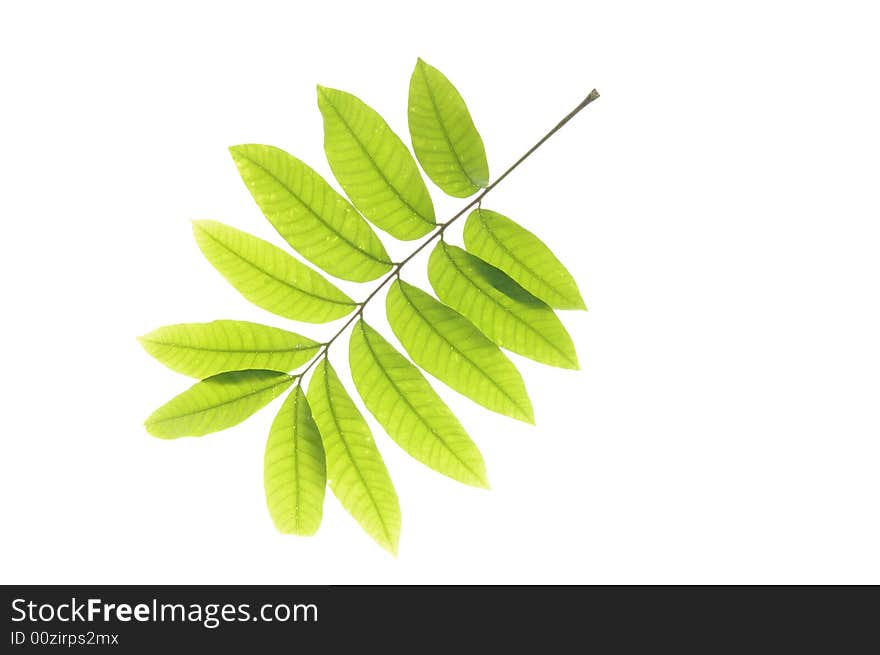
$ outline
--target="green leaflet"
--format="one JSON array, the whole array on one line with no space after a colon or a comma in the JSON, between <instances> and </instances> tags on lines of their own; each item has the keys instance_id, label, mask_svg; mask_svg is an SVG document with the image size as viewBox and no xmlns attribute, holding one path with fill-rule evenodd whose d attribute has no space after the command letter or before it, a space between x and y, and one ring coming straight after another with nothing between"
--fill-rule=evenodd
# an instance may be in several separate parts
<instances>
[{"instance_id":1,"label":"green leaflet","mask_svg":"<svg viewBox=\"0 0 880 655\"><path fill-rule=\"evenodd\" d=\"M398 339L415 362L452 388L489 409L529 423L534 423L533 410L522 379L512 362L467 319L421 290L398 279L390 286L386 300L387 317L391 327Z\"/></svg>"},{"instance_id":2,"label":"green leaflet","mask_svg":"<svg viewBox=\"0 0 880 655\"><path fill-rule=\"evenodd\" d=\"M250 369L260 369L287 372L307 362L315 355L322 344L300 335L277 328L244 321L218 320L208 323L196 323L178 324L161 327L138 339L146 351L163 364L180 373L198 378L206 378L223 372Z\"/></svg>"},{"instance_id":3,"label":"green leaflet","mask_svg":"<svg viewBox=\"0 0 880 655\"><path fill-rule=\"evenodd\" d=\"M467 197L488 185L489 173L483 142L475 127L465 103L458 91L442 73L419 58L410 79L408 114L409 128L414 150L420 164L432 181L446 193L456 197Z\"/></svg>"},{"instance_id":4,"label":"green leaflet","mask_svg":"<svg viewBox=\"0 0 880 655\"><path fill-rule=\"evenodd\" d=\"M468 217L464 230L464 240L467 250L505 272L528 291L556 309L586 309L585 304L571 275L541 240L533 234L510 219L493 211L477 208Z\"/></svg>"},{"instance_id":5,"label":"green leaflet","mask_svg":"<svg viewBox=\"0 0 880 655\"><path fill-rule=\"evenodd\" d=\"M278 530L283 533L307 536L315 533L321 524L326 482L325 457L320 433L313 419L307 399L301 387L297 385L284 402L271 427L264 454L264 485L268 509Z\"/></svg>"},{"instance_id":6,"label":"green leaflet","mask_svg":"<svg viewBox=\"0 0 880 655\"><path fill-rule=\"evenodd\" d=\"M440 241L433 250L428 263L429 280L439 299L468 318L492 341L502 347L545 364L577 370L578 364L575 349L570 337L558 318L550 307L526 291L503 272L460 248Z\"/></svg>"},{"instance_id":7,"label":"green leaflet","mask_svg":"<svg viewBox=\"0 0 880 655\"><path fill-rule=\"evenodd\" d=\"M366 422L347 393L337 375L327 360L323 359L315 368L308 390L308 399L324 445L329 485L346 510L354 517L366 532L384 548L396 555L399 537L401 520L398 499L389 475Z\"/></svg>"},{"instance_id":8,"label":"green leaflet","mask_svg":"<svg viewBox=\"0 0 880 655\"><path fill-rule=\"evenodd\" d=\"M362 216L316 172L297 158L273 146L249 144L230 147L230 151L243 180L263 213L281 235L295 250L312 263L338 278L358 282L373 280L389 270L392 264L382 243Z\"/></svg>"},{"instance_id":9,"label":"green leaflet","mask_svg":"<svg viewBox=\"0 0 880 655\"><path fill-rule=\"evenodd\" d=\"M324 323L347 315L355 308L356 303L318 273L275 246L257 237L215 221L193 221L194 234L198 244L207 259L242 295L257 306L286 318L313 323Z\"/></svg>"},{"instance_id":10,"label":"green leaflet","mask_svg":"<svg viewBox=\"0 0 880 655\"><path fill-rule=\"evenodd\" d=\"M533 409L522 377L502 347L550 365L578 368L574 344L552 309L587 309L571 275L537 237L501 214L479 209L469 214L464 231L465 250L442 241L450 221L438 224L423 172L446 194L460 198L486 194L599 95L595 88L491 185L484 143L459 92L442 73L418 58L409 81L408 124L414 156L378 113L350 93L317 86L318 104L323 120L325 153L346 198L303 161L272 145L244 144L228 148L242 179L266 219L297 253L293 255L257 237L212 220L193 222L196 241L208 261L250 302L285 318L314 323L339 321L323 343L283 329L235 319L167 325L138 338L145 350L168 368L201 380L157 409L145 422L148 433L163 438L206 435L238 424L293 386L272 422L264 450L264 486L267 510L280 533L312 536L321 526L327 484L362 528L385 549L397 553L402 517L396 492L368 424L330 364L328 351L350 326L349 359L352 381L367 408L401 449L434 470L471 486L488 487L485 463L479 449L429 381L428 373L488 409L533 424ZM428 276L437 298L400 280L401 268L439 236L428 263ZM389 324L403 347L399 350L363 320L364 309L387 284L386 309ZM428 237L392 261L376 227L403 241ZM375 282L358 303L328 279L331 275L350 282ZM458 222L477 200L452 218ZM304 374L313 371L306 392Z\"/></svg>"},{"instance_id":11,"label":"green leaflet","mask_svg":"<svg viewBox=\"0 0 880 655\"><path fill-rule=\"evenodd\" d=\"M417 368L413 365L377 332L360 319L354 326L350 342L349 359L354 383L366 406L393 439L408 453L434 470L467 484L488 488L484 461L479 451L460 423Z\"/></svg>"},{"instance_id":12,"label":"green leaflet","mask_svg":"<svg viewBox=\"0 0 880 655\"><path fill-rule=\"evenodd\" d=\"M185 436L201 436L237 425L266 405L292 384L294 377L284 373L262 370L249 370L223 373L199 382L158 409L145 421L146 430L153 436L164 438L175 438Z\"/></svg>"},{"instance_id":13,"label":"green leaflet","mask_svg":"<svg viewBox=\"0 0 880 655\"><path fill-rule=\"evenodd\" d=\"M433 203L415 162L405 145L376 112L356 97L343 91L318 86L318 104L324 120L324 148L333 173L356 207L372 222L398 239L409 240L423 236L435 227L435 216Z\"/></svg>"}]
</instances>

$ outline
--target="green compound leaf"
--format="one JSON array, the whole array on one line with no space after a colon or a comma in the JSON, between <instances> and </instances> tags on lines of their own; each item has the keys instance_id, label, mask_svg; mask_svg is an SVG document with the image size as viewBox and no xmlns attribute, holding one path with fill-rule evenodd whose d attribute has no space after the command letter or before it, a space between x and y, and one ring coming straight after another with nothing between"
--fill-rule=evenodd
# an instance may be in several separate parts
<instances>
[{"instance_id":1,"label":"green compound leaf","mask_svg":"<svg viewBox=\"0 0 880 655\"><path fill-rule=\"evenodd\" d=\"M353 381L367 408L398 445L420 462L449 477L475 487L488 487L485 463L475 443L429 382L430 374L483 407L534 424L533 410L522 377L502 347L556 367L578 367L573 343L552 309L587 309L571 275L540 239L504 216L481 208L469 214L464 231L465 250L442 242L448 222L438 224L424 174L447 194L459 198L484 197L507 173L490 185L485 147L461 95L442 73L419 58L409 80L408 123L413 153L374 110L350 93L317 86L326 157L347 198L307 164L278 148L252 143L229 148L239 173L262 213L297 254L289 253L257 237L214 221L194 221L194 236L205 257L238 292L255 305L286 318L313 323L339 321L323 343L283 329L237 320L167 325L138 338L146 351L169 368L201 380L159 408L144 422L148 433L161 438L200 436L237 425L293 386L273 420L264 451L264 486L267 508L279 532L312 536L320 527L327 484L362 528L385 549L397 553L402 517L396 492L368 424L330 364L327 351L350 326L349 361ZM428 264L428 278L438 298L400 280L400 269L439 236ZM362 320L365 307L388 284L385 311L401 350ZM508 169L508 174L599 95L595 89ZM392 261L376 227L403 241L428 237ZM332 276L350 282L375 282L358 303L328 279ZM452 220L480 204L474 200ZM312 370L307 392L303 377Z\"/></svg>"},{"instance_id":2,"label":"green compound leaf","mask_svg":"<svg viewBox=\"0 0 880 655\"><path fill-rule=\"evenodd\" d=\"M479 451L457 419L432 388L421 372L402 355L375 330L361 320L354 326L350 342L349 359L354 383L366 406L391 437L410 455L438 472L467 484L488 488L484 461Z\"/></svg>"},{"instance_id":3,"label":"green compound leaf","mask_svg":"<svg viewBox=\"0 0 880 655\"><path fill-rule=\"evenodd\" d=\"M549 306L526 291L503 272L460 248L440 241L431 253L428 266L429 280L439 299L468 318L492 341L502 347L542 363L563 368L578 369L578 364L574 344L559 319Z\"/></svg>"},{"instance_id":4,"label":"green compound leaf","mask_svg":"<svg viewBox=\"0 0 880 655\"><path fill-rule=\"evenodd\" d=\"M308 388L308 399L324 445L329 485L343 506L375 541L394 555L397 551L401 522L400 510L397 496L387 470L366 422L347 393L333 368L324 358L316 367Z\"/></svg>"},{"instance_id":5,"label":"green compound leaf","mask_svg":"<svg viewBox=\"0 0 880 655\"><path fill-rule=\"evenodd\" d=\"M257 237L215 221L202 220L193 222L195 238L205 257L242 295L255 305L286 318L313 323L324 323L347 315L356 307L356 303L318 273L275 246Z\"/></svg>"},{"instance_id":6,"label":"green compound leaf","mask_svg":"<svg viewBox=\"0 0 880 655\"><path fill-rule=\"evenodd\" d=\"M390 287L386 300L387 317L392 330L415 363L460 393L491 410L530 423L534 423L533 410L521 376L511 361L469 321L457 312L441 303L425 292L398 279Z\"/></svg>"},{"instance_id":7,"label":"green compound leaf","mask_svg":"<svg viewBox=\"0 0 880 655\"><path fill-rule=\"evenodd\" d=\"M282 150L271 146L250 144L230 147L230 152L243 180L263 213L285 240L305 258L325 271L339 278L357 282L371 281L389 270L392 264L382 243L362 216L317 173L303 162Z\"/></svg>"},{"instance_id":8,"label":"green compound leaf","mask_svg":"<svg viewBox=\"0 0 880 655\"><path fill-rule=\"evenodd\" d=\"M324 145L326 154L333 173L356 207L373 223L398 239L409 240L423 236L435 227L435 216L433 203L413 157L399 138L375 111L356 97L346 92L318 86L318 104L324 120Z\"/></svg>"},{"instance_id":9,"label":"green compound leaf","mask_svg":"<svg viewBox=\"0 0 880 655\"><path fill-rule=\"evenodd\" d=\"M146 429L151 435L162 438L174 438L186 436L201 436L237 425L266 405L292 384L294 376L275 371L257 370L248 370L223 373L199 382L158 409L145 421Z\"/></svg>"},{"instance_id":10,"label":"green compound leaf","mask_svg":"<svg viewBox=\"0 0 880 655\"><path fill-rule=\"evenodd\" d=\"M176 372L198 378L205 378L224 372L251 369L258 369L288 372L310 360L323 345L306 337L274 327L244 321L218 320L207 323L189 323L164 326L138 339L146 351L160 362Z\"/></svg>"},{"instance_id":11,"label":"green compound leaf","mask_svg":"<svg viewBox=\"0 0 880 655\"><path fill-rule=\"evenodd\" d=\"M490 177L483 142L475 127L465 103L458 91L442 73L419 58L410 80L408 115L409 129L416 157L431 180L446 193L455 197L467 197L487 186Z\"/></svg>"},{"instance_id":12,"label":"green compound leaf","mask_svg":"<svg viewBox=\"0 0 880 655\"><path fill-rule=\"evenodd\" d=\"M321 437L302 388L298 384L284 402L272 425L267 442L264 457L264 485L268 509L276 527L282 533L306 536L314 534L319 528L322 518L326 481L325 457Z\"/></svg>"},{"instance_id":13,"label":"green compound leaf","mask_svg":"<svg viewBox=\"0 0 880 655\"><path fill-rule=\"evenodd\" d=\"M469 215L464 228L464 240L467 250L505 272L519 284L532 294L556 309L587 309L576 284L571 275L543 242L535 235L503 215L484 209L476 209Z\"/></svg>"}]
</instances>

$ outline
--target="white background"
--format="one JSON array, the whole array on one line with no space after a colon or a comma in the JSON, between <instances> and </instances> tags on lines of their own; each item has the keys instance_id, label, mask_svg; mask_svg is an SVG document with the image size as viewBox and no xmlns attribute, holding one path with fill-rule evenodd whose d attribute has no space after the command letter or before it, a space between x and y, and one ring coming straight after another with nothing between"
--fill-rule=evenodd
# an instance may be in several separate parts
<instances>
[{"instance_id":1,"label":"white background","mask_svg":"<svg viewBox=\"0 0 880 655\"><path fill-rule=\"evenodd\" d=\"M878 395L880 391L878 221L880 57L873 3L675 2L555 3L219 3L4 3L0 15L0 218L2 222L2 415L0 580L5 583L515 583L880 583ZM328 176L314 84L351 90L376 108L406 140L407 81L417 55L446 72L467 99L496 176L596 86L603 95L485 200L542 236L577 277L591 311L563 316L578 346L582 371L551 370L518 358L536 409L537 428L494 415L446 389L440 389L484 452L493 489L487 493L449 481L410 459L376 427L375 434L402 500L403 532L398 560L378 548L328 494L323 527L311 540L279 535L265 510L262 486L263 445L277 402L235 429L198 439L161 441L146 435L141 422L156 407L191 384L142 353L134 337L166 323L231 318L257 320L323 337L333 326L294 325L250 306L202 259L190 235L190 218L214 218L282 244L253 203L224 148L235 143L269 143L288 149ZM431 186L441 218L461 206ZM405 278L424 283L422 259L407 267ZM367 318L384 325L379 302ZM344 370L344 347L331 355Z\"/></svg>"}]
</instances>

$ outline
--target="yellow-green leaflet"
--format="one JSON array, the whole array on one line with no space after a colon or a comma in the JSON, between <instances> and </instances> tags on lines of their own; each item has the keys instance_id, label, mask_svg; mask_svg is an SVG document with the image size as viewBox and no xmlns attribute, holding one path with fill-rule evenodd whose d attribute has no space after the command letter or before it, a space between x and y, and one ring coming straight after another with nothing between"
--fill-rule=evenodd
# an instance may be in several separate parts
<instances>
[{"instance_id":1,"label":"yellow-green leaflet","mask_svg":"<svg viewBox=\"0 0 880 655\"><path fill-rule=\"evenodd\" d=\"M238 424L266 405L292 384L294 377L285 373L261 370L248 370L222 373L197 383L156 410L145 422L146 429L153 436L164 438L174 438L186 436L200 436L225 429Z\"/></svg>"},{"instance_id":2,"label":"yellow-green leaflet","mask_svg":"<svg viewBox=\"0 0 880 655\"><path fill-rule=\"evenodd\" d=\"M273 422L266 445L264 460L264 484L267 506L276 528L282 533L308 536L315 533L321 524L326 482L325 458L321 437L302 388L298 384L286 399Z\"/></svg>"},{"instance_id":3,"label":"yellow-green leaflet","mask_svg":"<svg viewBox=\"0 0 880 655\"><path fill-rule=\"evenodd\" d=\"M489 409L526 422L534 423L533 410L521 376L511 361L467 319L420 289L398 279L391 284L386 299L387 318L394 333L414 362L455 390Z\"/></svg>"},{"instance_id":4,"label":"yellow-green leaflet","mask_svg":"<svg viewBox=\"0 0 880 655\"><path fill-rule=\"evenodd\" d=\"M556 309L587 309L572 276L543 242L535 235L503 215L484 209L476 209L468 217L464 230L464 240L467 250L505 272L526 290Z\"/></svg>"},{"instance_id":5,"label":"yellow-green leaflet","mask_svg":"<svg viewBox=\"0 0 880 655\"><path fill-rule=\"evenodd\" d=\"M460 248L440 241L433 250L428 263L429 280L439 299L468 318L492 341L502 347L542 363L563 368L578 369L578 364L574 344L561 322L549 306L526 291L503 272Z\"/></svg>"},{"instance_id":6,"label":"yellow-green leaflet","mask_svg":"<svg viewBox=\"0 0 880 655\"><path fill-rule=\"evenodd\" d=\"M212 322L178 324L161 327L138 339L149 354L171 369L183 374L198 378L206 378L223 372L250 369L260 369L287 372L309 361L317 352L322 344L301 335L274 327L243 321L217 320Z\"/></svg>"},{"instance_id":7,"label":"yellow-green leaflet","mask_svg":"<svg viewBox=\"0 0 880 655\"><path fill-rule=\"evenodd\" d=\"M467 197L488 185L489 171L483 142L475 127L465 103L458 91L442 73L419 58L410 79L408 113L409 129L416 157L431 180L446 193L455 197Z\"/></svg>"},{"instance_id":8,"label":"yellow-green leaflet","mask_svg":"<svg viewBox=\"0 0 880 655\"><path fill-rule=\"evenodd\" d=\"M260 211L285 242L282 247L214 220L193 221L194 238L207 260L247 301L282 317L310 323L336 322L311 338L278 327L237 320L165 325L138 339L147 352L170 369L201 380L156 410L145 422L148 433L163 438L199 436L238 424L293 386L273 420L264 450L264 488L267 508L277 529L285 534L312 535L320 528L327 485L365 532L381 546L396 555L401 529L401 510L395 489L370 428L372 418L363 416L330 363L341 356L347 330L349 378L367 409L399 448L434 471L470 486L488 488L486 465L476 444L433 386L432 377L489 410L532 424L535 416L523 379L508 351L557 367L578 368L574 344L553 309L587 309L571 275L537 236L502 215L481 208L488 194L600 94L594 89L491 183L484 144L461 94L443 73L418 58L409 79L407 117L412 152L375 110L348 92L317 86L317 103L322 117L324 148L331 171L344 191L301 160L277 147L255 143L229 147L236 168ZM401 270L432 245L426 273L434 295L401 280ZM364 322L365 310L380 301L384 289L387 321L401 346ZM438 224L426 179L466 205L442 211L449 219ZM453 222L464 223L464 249L446 243ZM370 286L346 292L329 276ZM387 246L384 232L414 244ZM291 125L293 140L307 123Z\"/></svg>"},{"instance_id":9,"label":"yellow-green leaflet","mask_svg":"<svg viewBox=\"0 0 880 655\"><path fill-rule=\"evenodd\" d=\"M354 204L371 222L398 239L409 240L423 236L435 227L435 216L433 203L414 159L401 140L375 111L356 97L346 92L318 86L318 104L324 120L324 147L328 161L335 176Z\"/></svg>"},{"instance_id":10,"label":"yellow-green leaflet","mask_svg":"<svg viewBox=\"0 0 880 655\"><path fill-rule=\"evenodd\" d=\"M313 416L322 437L326 459L328 484L343 506L375 541L395 555L397 551L401 522L399 503L390 477L367 424L327 360L323 359L315 368L307 393Z\"/></svg>"},{"instance_id":11,"label":"yellow-green leaflet","mask_svg":"<svg viewBox=\"0 0 880 655\"><path fill-rule=\"evenodd\" d=\"M349 358L354 383L366 406L391 437L410 455L438 472L470 485L488 487L484 461L479 451L458 420L429 384L421 372L375 330L360 319L354 326L350 341Z\"/></svg>"},{"instance_id":12,"label":"yellow-green leaflet","mask_svg":"<svg viewBox=\"0 0 880 655\"><path fill-rule=\"evenodd\" d=\"M382 243L364 218L314 170L298 159L280 149L265 145L248 144L230 147L230 151L243 180L263 213L284 239L305 258L328 273L342 279L359 282L373 280L389 270L392 264Z\"/></svg>"},{"instance_id":13,"label":"yellow-green leaflet","mask_svg":"<svg viewBox=\"0 0 880 655\"><path fill-rule=\"evenodd\" d=\"M274 245L252 235L215 221L193 221L194 234L198 244L208 261L248 300L261 308L287 318L312 323L324 323L347 315L357 306L353 300L315 271Z\"/></svg>"}]
</instances>

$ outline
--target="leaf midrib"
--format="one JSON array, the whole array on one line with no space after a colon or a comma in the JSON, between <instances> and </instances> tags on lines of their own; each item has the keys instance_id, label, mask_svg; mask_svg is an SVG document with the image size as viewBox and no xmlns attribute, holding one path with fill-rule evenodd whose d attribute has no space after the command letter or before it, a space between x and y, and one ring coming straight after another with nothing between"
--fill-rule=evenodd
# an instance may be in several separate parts
<instances>
[{"instance_id":1,"label":"leaf midrib","mask_svg":"<svg viewBox=\"0 0 880 655\"><path fill-rule=\"evenodd\" d=\"M291 381L294 377L287 374L286 379L276 381L242 395L193 411L175 415L170 417L150 421L150 424L158 424L173 420L177 420L191 416L214 410L220 407L240 401Z\"/></svg>"},{"instance_id":2,"label":"leaf midrib","mask_svg":"<svg viewBox=\"0 0 880 655\"><path fill-rule=\"evenodd\" d=\"M153 338L141 337L142 342L183 349L208 352L228 353L239 354L269 354L293 352L297 352L305 350L319 349L323 344L317 344L308 346L288 348L279 348L275 349L269 348L242 349L230 348L215 348L200 346L185 345L167 341L163 341Z\"/></svg>"},{"instance_id":3,"label":"leaf midrib","mask_svg":"<svg viewBox=\"0 0 880 655\"><path fill-rule=\"evenodd\" d=\"M427 93L444 138L457 163L459 168L466 178L475 188L479 189L480 187L472 177L466 168L457 150L452 142L441 113L436 102L432 88L424 69L424 63L421 61L418 67L427 91Z\"/></svg>"},{"instance_id":4,"label":"leaf midrib","mask_svg":"<svg viewBox=\"0 0 880 655\"><path fill-rule=\"evenodd\" d=\"M298 444L299 446L299 433L300 425L299 421L300 401L299 393L300 389L299 384L293 391L294 416L293 433L293 462L294 484L295 501L294 510L294 528L296 533L299 534L301 529L301 497L300 493L301 489Z\"/></svg>"},{"instance_id":5,"label":"leaf midrib","mask_svg":"<svg viewBox=\"0 0 880 655\"><path fill-rule=\"evenodd\" d=\"M361 333L365 343L376 364L400 398L402 398L406 404L419 420L441 443L446 450L456 459L460 462L462 466L478 480L482 480L482 476L473 470L448 444L441 434L430 425L420 412L417 411L408 398L400 389L388 372L382 365L380 360L375 351L362 324L361 327Z\"/></svg>"},{"instance_id":6,"label":"leaf midrib","mask_svg":"<svg viewBox=\"0 0 880 655\"><path fill-rule=\"evenodd\" d=\"M234 250L208 231L202 228L203 232L216 243L230 253L246 263L261 273L290 289L308 296L335 304L351 306L357 306L353 301L340 301L308 291L295 286L271 273ZM286 252L282 254L289 257ZM275 247L270 244L271 247Z\"/></svg>"},{"instance_id":7,"label":"leaf midrib","mask_svg":"<svg viewBox=\"0 0 880 655\"><path fill-rule=\"evenodd\" d=\"M334 410L329 382L329 372L325 363L323 370L324 385L328 408L330 414L336 431L345 450L347 458L354 468L364 488L377 515L387 542L390 547L394 547L383 513L375 499L374 495L361 470L353 456L345 438L335 411Z\"/></svg>"},{"instance_id":8,"label":"leaf midrib","mask_svg":"<svg viewBox=\"0 0 880 655\"><path fill-rule=\"evenodd\" d=\"M478 284L476 280L468 275L466 271L462 268L448 252L448 247L445 242L440 242L443 248L443 252L447 259L457 272L477 290L494 302L495 305L501 309L554 350L568 363L574 364L566 353L528 322L519 315L504 305L498 302L494 294ZM495 293L501 293L496 288Z\"/></svg>"},{"instance_id":9,"label":"leaf midrib","mask_svg":"<svg viewBox=\"0 0 880 655\"><path fill-rule=\"evenodd\" d=\"M333 110L342 124L376 171L388 187L392 189L399 200L418 218L432 227L436 225L436 221L430 220L414 207L410 203L395 186L388 180L383 171L361 141L354 132L328 95L322 90L324 97L328 104ZM396 138L392 131L392 136Z\"/></svg>"},{"instance_id":10,"label":"leaf midrib","mask_svg":"<svg viewBox=\"0 0 880 655\"><path fill-rule=\"evenodd\" d=\"M529 412L525 411L516 400L477 364L440 332L436 328L419 309L406 293L403 285L399 285L403 296L419 317L426 325L474 368L487 380L505 396L525 416L529 416ZM480 336L486 337L480 333Z\"/></svg>"},{"instance_id":11,"label":"leaf midrib","mask_svg":"<svg viewBox=\"0 0 880 655\"><path fill-rule=\"evenodd\" d=\"M334 234L353 249L372 260L382 264L386 264L391 265L393 262L380 259L360 247L335 228L318 214L309 203L307 203L296 193L280 178L267 168L247 155L243 155L243 158L261 170L279 184L285 191Z\"/></svg>"}]
</instances>

